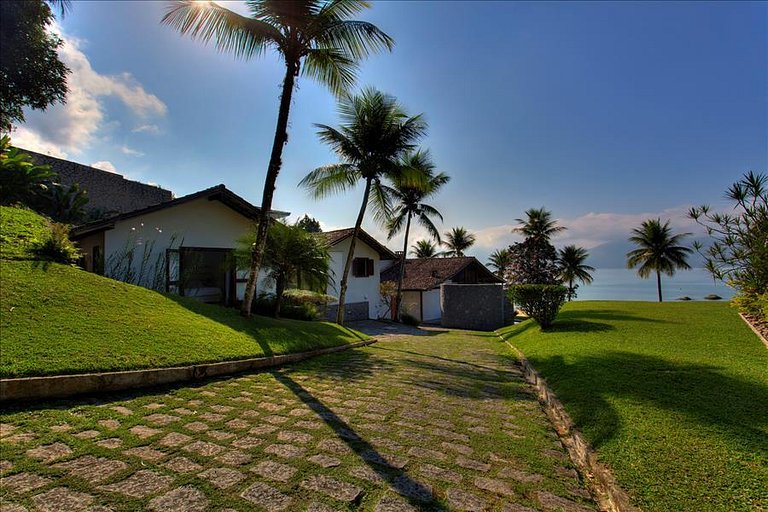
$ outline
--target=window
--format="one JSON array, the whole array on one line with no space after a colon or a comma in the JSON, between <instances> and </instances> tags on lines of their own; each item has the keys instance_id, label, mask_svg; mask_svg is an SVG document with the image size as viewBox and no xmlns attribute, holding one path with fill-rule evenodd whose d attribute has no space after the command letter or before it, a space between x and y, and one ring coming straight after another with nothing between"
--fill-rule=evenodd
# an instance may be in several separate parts
<instances>
[{"instance_id":1,"label":"window","mask_svg":"<svg viewBox=\"0 0 768 512\"><path fill-rule=\"evenodd\" d=\"M368 277L374 275L374 260L367 258L354 258L352 265L352 272L354 277Z\"/></svg>"}]
</instances>

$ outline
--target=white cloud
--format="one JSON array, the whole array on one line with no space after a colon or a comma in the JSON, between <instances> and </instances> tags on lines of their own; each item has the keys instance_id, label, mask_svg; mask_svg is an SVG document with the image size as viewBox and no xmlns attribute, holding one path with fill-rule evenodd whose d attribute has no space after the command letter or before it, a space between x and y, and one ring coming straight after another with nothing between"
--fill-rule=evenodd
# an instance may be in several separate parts
<instances>
[{"instance_id":1,"label":"white cloud","mask_svg":"<svg viewBox=\"0 0 768 512\"><path fill-rule=\"evenodd\" d=\"M132 133L147 133L156 135L161 133L160 129L157 125L153 124L143 124L132 129Z\"/></svg>"},{"instance_id":2,"label":"white cloud","mask_svg":"<svg viewBox=\"0 0 768 512\"><path fill-rule=\"evenodd\" d=\"M23 126L14 130L11 136L13 145L21 148L59 158L66 158L67 154L61 150L60 146L45 140L36 132Z\"/></svg>"},{"instance_id":3,"label":"white cloud","mask_svg":"<svg viewBox=\"0 0 768 512\"><path fill-rule=\"evenodd\" d=\"M25 113L27 121L17 132L14 142L22 138L26 146L18 141L18 145L34 150L54 147L63 158L70 153L79 154L103 133L107 127L120 123L107 117L103 100L110 97L117 98L137 117L143 119L165 116L168 107L157 97L147 92L129 72L116 75L103 75L94 70L82 49L83 41L60 33L64 42L59 51L60 58L71 70L68 80L69 90L66 103L54 105L43 112L37 111L29 111Z\"/></svg>"},{"instance_id":4,"label":"white cloud","mask_svg":"<svg viewBox=\"0 0 768 512\"><path fill-rule=\"evenodd\" d=\"M98 161L91 164L91 168L92 167L113 173L118 173L118 172L114 165L109 161Z\"/></svg>"},{"instance_id":5,"label":"white cloud","mask_svg":"<svg viewBox=\"0 0 768 512\"><path fill-rule=\"evenodd\" d=\"M139 157L144 156L144 153L140 151L131 148L125 145L124 145L120 147L120 151L124 154L130 156L134 156Z\"/></svg>"}]
</instances>

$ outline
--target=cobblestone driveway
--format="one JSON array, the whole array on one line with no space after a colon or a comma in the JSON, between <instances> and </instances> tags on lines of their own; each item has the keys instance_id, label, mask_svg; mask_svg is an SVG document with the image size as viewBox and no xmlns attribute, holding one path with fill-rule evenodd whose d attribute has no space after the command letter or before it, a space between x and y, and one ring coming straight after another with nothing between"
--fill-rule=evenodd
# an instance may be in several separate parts
<instances>
[{"instance_id":1,"label":"cobblestone driveway","mask_svg":"<svg viewBox=\"0 0 768 512\"><path fill-rule=\"evenodd\" d=\"M353 510L397 511L426 510L578 511L595 509L554 433L505 348L494 337L463 332L435 332L426 336L393 338L363 349L327 356L277 371L251 374L199 385L85 402L58 402L23 411L3 411L0 426L1 511L151 510L186 511L222 510L314 511Z\"/></svg>"}]
</instances>

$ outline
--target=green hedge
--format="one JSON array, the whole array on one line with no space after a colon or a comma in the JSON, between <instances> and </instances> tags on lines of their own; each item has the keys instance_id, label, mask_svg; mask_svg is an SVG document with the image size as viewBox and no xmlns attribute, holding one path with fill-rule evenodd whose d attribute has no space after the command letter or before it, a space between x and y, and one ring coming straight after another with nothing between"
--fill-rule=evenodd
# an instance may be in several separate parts
<instances>
[{"instance_id":1,"label":"green hedge","mask_svg":"<svg viewBox=\"0 0 768 512\"><path fill-rule=\"evenodd\" d=\"M510 300L524 312L538 323L543 329L551 326L564 302L568 291L565 286L557 285L531 284L524 284L510 286L508 293Z\"/></svg>"}]
</instances>

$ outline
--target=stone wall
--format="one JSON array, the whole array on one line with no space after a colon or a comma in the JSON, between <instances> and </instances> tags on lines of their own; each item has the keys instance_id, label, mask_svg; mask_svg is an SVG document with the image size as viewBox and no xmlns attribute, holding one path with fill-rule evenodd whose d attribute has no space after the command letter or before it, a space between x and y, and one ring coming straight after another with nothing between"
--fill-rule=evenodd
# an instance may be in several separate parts
<instances>
[{"instance_id":1,"label":"stone wall","mask_svg":"<svg viewBox=\"0 0 768 512\"><path fill-rule=\"evenodd\" d=\"M369 319L369 302L364 302L346 303L344 312L345 316L345 321L365 320ZM337 304L327 306L326 313L326 320L335 321L338 308L338 304Z\"/></svg>"},{"instance_id":2,"label":"stone wall","mask_svg":"<svg viewBox=\"0 0 768 512\"><path fill-rule=\"evenodd\" d=\"M39 165L50 165L53 171L59 175L59 182L67 186L78 183L82 189L86 190L89 200L86 210L98 210L109 212L125 213L150 206L173 199L172 192L159 187L129 180L118 174L105 171L74 162L53 157L20 148L31 155L35 163Z\"/></svg>"},{"instance_id":3,"label":"stone wall","mask_svg":"<svg viewBox=\"0 0 768 512\"><path fill-rule=\"evenodd\" d=\"M503 286L499 284L443 284L440 288L442 316L441 325L445 327L488 331L497 329L505 325L505 304Z\"/></svg>"}]
</instances>

